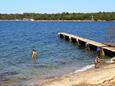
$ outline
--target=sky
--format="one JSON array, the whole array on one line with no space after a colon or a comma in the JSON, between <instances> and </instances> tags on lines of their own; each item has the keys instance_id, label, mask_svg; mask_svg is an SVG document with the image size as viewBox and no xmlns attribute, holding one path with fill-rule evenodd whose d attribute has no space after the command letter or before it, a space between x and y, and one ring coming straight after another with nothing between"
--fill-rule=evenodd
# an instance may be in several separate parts
<instances>
[{"instance_id":1,"label":"sky","mask_svg":"<svg viewBox=\"0 0 115 86\"><path fill-rule=\"evenodd\" d=\"M23 13L27 12L30 13L28 12L35 13L55 13L70 12L81 12L85 13L90 12L97 12L101 11L104 12L102 11L107 12L113 12L111 11L115 12L115 0L0 0L0 13Z\"/></svg>"}]
</instances>

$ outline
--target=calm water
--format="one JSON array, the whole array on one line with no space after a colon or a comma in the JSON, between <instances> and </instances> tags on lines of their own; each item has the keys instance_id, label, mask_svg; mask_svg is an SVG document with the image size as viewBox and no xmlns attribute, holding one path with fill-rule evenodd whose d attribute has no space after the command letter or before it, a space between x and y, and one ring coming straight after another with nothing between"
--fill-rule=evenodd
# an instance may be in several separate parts
<instances>
[{"instance_id":1,"label":"calm water","mask_svg":"<svg viewBox=\"0 0 115 86\"><path fill-rule=\"evenodd\" d=\"M68 42L66 42L58 38L57 35L58 32L65 32L73 34L100 42L107 43L115 43L115 22L31 22L25 21L27 22L21 21L17 21L19 22L13 21L0 21L0 83L3 84L8 84L12 86L16 86L21 85L21 86L25 85L29 86L28 82L30 85L36 82L40 82L47 79L51 77L59 76L64 74L72 72L80 68L93 63L93 61L95 58L96 52L90 52L84 49L80 49L80 48ZM32 64L31 53L32 48L35 48L38 52L39 50L38 64Z\"/></svg>"}]
</instances>

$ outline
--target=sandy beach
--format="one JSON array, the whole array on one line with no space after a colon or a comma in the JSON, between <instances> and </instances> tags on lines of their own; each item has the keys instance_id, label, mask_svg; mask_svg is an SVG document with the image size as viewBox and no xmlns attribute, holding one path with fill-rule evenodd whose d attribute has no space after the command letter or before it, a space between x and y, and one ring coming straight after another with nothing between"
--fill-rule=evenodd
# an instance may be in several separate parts
<instances>
[{"instance_id":1,"label":"sandy beach","mask_svg":"<svg viewBox=\"0 0 115 86\"><path fill-rule=\"evenodd\" d=\"M94 67L86 71L75 73L75 72L71 74L65 75L64 76L50 79L46 82L41 84L42 85L37 85L37 84L33 86L115 86L115 64L104 64L106 65L101 65L100 68L96 69Z\"/></svg>"}]
</instances>

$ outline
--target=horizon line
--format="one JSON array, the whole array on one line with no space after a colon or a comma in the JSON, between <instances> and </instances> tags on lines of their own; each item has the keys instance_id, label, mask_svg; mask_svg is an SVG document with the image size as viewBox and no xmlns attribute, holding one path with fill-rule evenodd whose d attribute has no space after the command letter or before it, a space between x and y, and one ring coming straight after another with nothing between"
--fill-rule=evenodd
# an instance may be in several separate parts
<instances>
[{"instance_id":1,"label":"horizon line","mask_svg":"<svg viewBox=\"0 0 115 86\"><path fill-rule=\"evenodd\" d=\"M89 12L68 12L64 11L66 12L54 12L50 13L46 12L17 12L5 13L0 12L0 14L20 14L29 13L42 14L56 14L69 13L96 13L103 12L101 13L106 12L104 13L111 12L115 12L115 11L101 11Z\"/></svg>"}]
</instances>

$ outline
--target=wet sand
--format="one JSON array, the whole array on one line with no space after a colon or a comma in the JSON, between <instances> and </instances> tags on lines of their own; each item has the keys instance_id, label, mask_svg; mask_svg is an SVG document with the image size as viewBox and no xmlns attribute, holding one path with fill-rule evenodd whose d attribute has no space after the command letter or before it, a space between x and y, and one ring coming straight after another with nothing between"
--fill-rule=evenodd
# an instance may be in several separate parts
<instances>
[{"instance_id":1,"label":"wet sand","mask_svg":"<svg viewBox=\"0 0 115 86\"><path fill-rule=\"evenodd\" d=\"M106 65L101 65L100 68L97 69L93 68L89 69L89 70L77 73L74 73L62 76L63 77L58 77L50 79L46 82L41 84L41 85L36 84L36 85L33 86L115 86L115 64L104 64Z\"/></svg>"}]
</instances>

